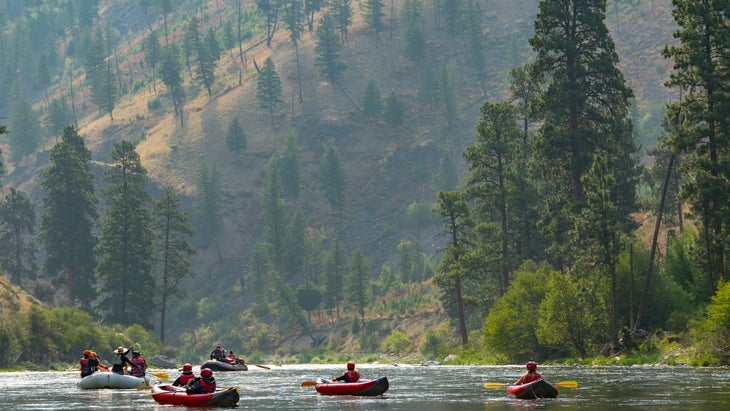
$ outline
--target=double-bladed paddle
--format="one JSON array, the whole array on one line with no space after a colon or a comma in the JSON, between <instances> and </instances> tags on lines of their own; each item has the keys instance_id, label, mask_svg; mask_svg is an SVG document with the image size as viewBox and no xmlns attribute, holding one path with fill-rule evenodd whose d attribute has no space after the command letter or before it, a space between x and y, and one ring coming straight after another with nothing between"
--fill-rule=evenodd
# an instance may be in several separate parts
<instances>
[{"instance_id":1,"label":"double-bladed paddle","mask_svg":"<svg viewBox=\"0 0 730 411\"><path fill-rule=\"evenodd\" d=\"M553 383L554 385L565 388L578 388L578 384L577 381L560 381L562 382ZM483 387L489 389L494 388L500 388L506 386L510 384L498 383L491 383L487 382L489 383L484 383Z\"/></svg>"}]
</instances>

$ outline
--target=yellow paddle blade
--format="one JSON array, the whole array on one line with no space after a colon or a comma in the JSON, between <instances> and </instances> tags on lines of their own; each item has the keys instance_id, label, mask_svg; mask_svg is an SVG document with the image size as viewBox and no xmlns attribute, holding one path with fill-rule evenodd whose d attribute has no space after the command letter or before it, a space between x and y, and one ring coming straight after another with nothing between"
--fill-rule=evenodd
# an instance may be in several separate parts
<instances>
[{"instance_id":1,"label":"yellow paddle blade","mask_svg":"<svg viewBox=\"0 0 730 411\"><path fill-rule=\"evenodd\" d=\"M492 389L493 388L499 388L507 386L509 384L499 383L484 383L484 388Z\"/></svg>"},{"instance_id":2,"label":"yellow paddle blade","mask_svg":"<svg viewBox=\"0 0 730 411\"><path fill-rule=\"evenodd\" d=\"M168 380L169 378L169 374L162 372L158 372L154 373L154 376L162 380Z\"/></svg>"},{"instance_id":3,"label":"yellow paddle blade","mask_svg":"<svg viewBox=\"0 0 730 411\"><path fill-rule=\"evenodd\" d=\"M313 386L317 385L317 381L305 381L301 383L301 386L304 387Z\"/></svg>"},{"instance_id":4,"label":"yellow paddle blade","mask_svg":"<svg viewBox=\"0 0 730 411\"><path fill-rule=\"evenodd\" d=\"M577 381L563 381L555 384L555 385L566 388L578 388L578 385Z\"/></svg>"}]
</instances>

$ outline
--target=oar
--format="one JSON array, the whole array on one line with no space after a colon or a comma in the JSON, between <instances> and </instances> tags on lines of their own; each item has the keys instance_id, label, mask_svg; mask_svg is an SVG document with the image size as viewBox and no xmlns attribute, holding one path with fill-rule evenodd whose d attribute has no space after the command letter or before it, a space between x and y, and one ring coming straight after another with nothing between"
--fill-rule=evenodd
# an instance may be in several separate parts
<instances>
[{"instance_id":1,"label":"oar","mask_svg":"<svg viewBox=\"0 0 730 411\"><path fill-rule=\"evenodd\" d=\"M553 384L564 388L578 388L578 384L577 381L561 381ZM490 389L495 388L499 388L507 386L509 384L499 383L484 383L484 388Z\"/></svg>"},{"instance_id":2,"label":"oar","mask_svg":"<svg viewBox=\"0 0 730 411\"><path fill-rule=\"evenodd\" d=\"M155 375L154 376L162 380L167 380L169 379L169 375L167 373L161 372L157 372L153 374Z\"/></svg>"},{"instance_id":3,"label":"oar","mask_svg":"<svg viewBox=\"0 0 730 411\"><path fill-rule=\"evenodd\" d=\"M259 368L266 369L266 370L270 370L270 367L262 365L256 364L252 364L255 366Z\"/></svg>"}]
</instances>

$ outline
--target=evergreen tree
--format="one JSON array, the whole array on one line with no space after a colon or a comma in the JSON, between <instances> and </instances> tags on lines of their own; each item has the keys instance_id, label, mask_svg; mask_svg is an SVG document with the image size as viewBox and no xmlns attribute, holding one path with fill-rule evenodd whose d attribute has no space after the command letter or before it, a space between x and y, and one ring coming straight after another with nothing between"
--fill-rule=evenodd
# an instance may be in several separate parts
<instances>
[{"instance_id":1,"label":"evergreen tree","mask_svg":"<svg viewBox=\"0 0 730 411\"><path fill-rule=\"evenodd\" d=\"M153 252L152 242L153 237L150 211L147 207L149 197L146 191L146 172L141 163L139 156L130 142L121 140L113 145L111 159L111 167L108 171L107 181L108 185L104 191L107 204L107 208L100 221L101 234L97 252L99 261L95 271L101 282L101 298L98 306L104 313L107 321L127 325L136 323L151 329L156 285L152 274Z\"/></svg>"},{"instance_id":2,"label":"evergreen tree","mask_svg":"<svg viewBox=\"0 0 730 411\"><path fill-rule=\"evenodd\" d=\"M686 177L682 186L684 197L690 203L693 215L701 224L704 257L702 262L712 289L717 290L720 280L727 277L730 243L727 206L730 201L730 154L727 149L730 144L730 131L727 120L727 113L730 108L729 81L726 65L730 33L728 6L725 2L678 0L672 2L674 7L672 13L679 29L673 34L680 44L665 48L663 55L674 62L674 69L667 86L676 87L685 92L683 99L669 106L669 111L675 113L681 125L677 133L668 141L671 152L683 156L682 164Z\"/></svg>"},{"instance_id":3,"label":"evergreen tree","mask_svg":"<svg viewBox=\"0 0 730 411\"><path fill-rule=\"evenodd\" d=\"M426 46L424 37L420 26L413 25L406 28L405 37L405 41L404 56L410 61L414 63L420 63L425 57Z\"/></svg>"},{"instance_id":4,"label":"evergreen tree","mask_svg":"<svg viewBox=\"0 0 730 411\"><path fill-rule=\"evenodd\" d=\"M285 236L286 215L285 204L282 195L282 187L279 172L278 160L276 156L272 156L267 166L261 198L261 213L264 229L263 236L264 240L268 246L268 254L273 264L280 270L284 254L284 247L283 240Z\"/></svg>"},{"instance_id":5,"label":"evergreen tree","mask_svg":"<svg viewBox=\"0 0 730 411\"><path fill-rule=\"evenodd\" d=\"M283 273L287 279L298 279L302 277L304 273L303 271L306 254L306 224L304 219L304 215L300 207L298 207L292 215L285 231L284 246L284 250Z\"/></svg>"},{"instance_id":6,"label":"evergreen tree","mask_svg":"<svg viewBox=\"0 0 730 411\"><path fill-rule=\"evenodd\" d=\"M515 251L515 232L511 224L519 217L513 216L512 195L517 189L515 175L517 169L526 167L520 160L517 150L520 134L514 109L510 103L492 103L486 102L481 107L482 116L477 127L476 142L465 150L464 157L469 165L470 172L466 185L466 192L474 207L474 213L481 227L476 231L487 234L479 237L484 243L479 245L480 259L484 263L478 270L490 274L495 281L498 298L504 295L509 287L512 273L523 260Z\"/></svg>"},{"instance_id":7,"label":"evergreen tree","mask_svg":"<svg viewBox=\"0 0 730 411\"><path fill-rule=\"evenodd\" d=\"M547 200L540 225L550 244L549 249L556 267L571 267L582 247L574 242L575 237L571 234L576 217L585 206L586 192L582 179L591 167L594 154L601 149L611 161L610 167L615 170L616 188L613 194L621 208L617 212L624 217L623 229L628 231L633 223L629 214L635 210L635 193L636 161L630 156L636 151L628 111L632 94L617 66L618 58L613 41L605 24L605 0L560 0L540 2L534 35L529 42L537 56L531 68L536 79L548 79L541 96L545 109L542 123L533 143L536 165L541 173L541 197Z\"/></svg>"},{"instance_id":8,"label":"evergreen tree","mask_svg":"<svg viewBox=\"0 0 730 411\"><path fill-rule=\"evenodd\" d=\"M389 126L394 127L402 125L404 120L404 108L402 102L398 98L394 92L391 92L386 99L383 110L384 118L385 121Z\"/></svg>"},{"instance_id":9,"label":"evergreen tree","mask_svg":"<svg viewBox=\"0 0 730 411\"><path fill-rule=\"evenodd\" d=\"M484 53L485 49L484 42L483 13L475 0L469 0L466 5L467 9L466 14L465 25L467 30L468 40L467 44L468 48L467 57L467 61L477 74L477 77L483 85L486 77L485 67L486 65L486 57Z\"/></svg>"},{"instance_id":10,"label":"evergreen tree","mask_svg":"<svg viewBox=\"0 0 730 411\"><path fill-rule=\"evenodd\" d=\"M41 185L45 192L43 199L44 212L41 219L39 237L45 249L45 272L59 285L65 285L69 305L74 305L78 302L83 307L89 310L91 302L96 298L94 274L93 270L96 262L94 251L96 240L93 229L97 218L97 200L94 190L94 175L91 169L91 153L86 147L82 138L72 126L67 126L64 130L61 141L52 148L50 155L50 165L43 171Z\"/></svg>"},{"instance_id":11,"label":"evergreen tree","mask_svg":"<svg viewBox=\"0 0 730 411\"><path fill-rule=\"evenodd\" d=\"M353 256L350 260L349 267L349 272L345 286L345 297L359 313L362 327L365 327L365 309L370 302L372 292L370 289L370 264L363 254L362 250L358 248L355 251Z\"/></svg>"},{"instance_id":12,"label":"evergreen tree","mask_svg":"<svg viewBox=\"0 0 730 411\"><path fill-rule=\"evenodd\" d=\"M264 14L266 18L266 41L267 47L271 47L271 41L275 33L279 16L279 1L275 0L256 0L256 5Z\"/></svg>"},{"instance_id":13,"label":"evergreen tree","mask_svg":"<svg viewBox=\"0 0 730 411\"><path fill-rule=\"evenodd\" d=\"M155 32L151 32L145 39L143 43L143 47L145 55L145 60L150 71L153 77L153 88L156 92L156 79L157 65L160 59L161 50L158 37Z\"/></svg>"},{"instance_id":14,"label":"evergreen tree","mask_svg":"<svg viewBox=\"0 0 730 411\"><path fill-rule=\"evenodd\" d=\"M332 11L335 18L337 28L340 34L340 41L347 44L349 32L349 26L351 26L353 21L354 12L352 4L352 0L332 0L330 4L330 10Z\"/></svg>"},{"instance_id":15,"label":"evergreen tree","mask_svg":"<svg viewBox=\"0 0 730 411\"><path fill-rule=\"evenodd\" d=\"M315 65L320 69L323 76L331 82L336 82L342 72L346 69L346 65L339 60L342 46L337 37L335 17L328 10L320 19L319 25L316 32L316 44L315 49L317 56L315 59Z\"/></svg>"},{"instance_id":16,"label":"evergreen tree","mask_svg":"<svg viewBox=\"0 0 730 411\"><path fill-rule=\"evenodd\" d=\"M195 275L188 258L195 253L195 249L189 244L187 239L193 236L194 232L189 223L189 216L182 208L182 203L179 196L175 193L171 187L167 187L163 195L155 202L152 213L154 230L157 248L156 255L159 266L158 273L160 305L160 340L165 343L166 313L168 305L168 298L172 296L183 297L185 292L181 285L182 280Z\"/></svg>"},{"instance_id":17,"label":"evergreen tree","mask_svg":"<svg viewBox=\"0 0 730 411\"><path fill-rule=\"evenodd\" d=\"M218 62L220 59L222 51L215 32L211 26L208 31L206 35L204 40L209 52L211 58L214 62Z\"/></svg>"},{"instance_id":18,"label":"evergreen tree","mask_svg":"<svg viewBox=\"0 0 730 411\"><path fill-rule=\"evenodd\" d=\"M17 286L22 286L22 279L33 279L36 267L36 249L32 239L34 235L36 218L33 204L28 195L11 187L10 191L0 203L0 246L4 251L0 256L0 265Z\"/></svg>"},{"instance_id":19,"label":"evergreen tree","mask_svg":"<svg viewBox=\"0 0 730 411\"><path fill-rule=\"evenodd\" d=\"M380 115L383 109L383 103L381 99L381 95L379 90L375 82L371 79L368 84L364 92L363 103L363 109L366 115L376 117Z\"/></svg>"},{"instance_id":20,"label":"evergreen tree","mask_svg":"<svg viewBox=\"0 0 730 411\"><path fill-rule=\"evenodd\" d=\"M195 62L195 78L201 82L206 88L209 97L212 97L212 87L215 81L215 70L217 62L215 56L203 37L200 32L198 19L194 17L188 25L189 38L192 56Z\"/></svg>"},{"instance_id":21,"label":"evergreen tree","mask_svg":"<svg viewBox=\"0 0 730 411\"><path fill-rule=\"evenodd\" d=\"M449 192L440 191L434 209L444 223L445 233L449 238L444 258L440 264L434 277L434 282L442 291L444 305L449 306L455 305L459 332L461 338L462 346L466 347L468 343L468 336L464 306L464 290L461 283L468 268L462 260L468 253L468 237L471 225L469 209L465 194L457 191Z\"/></svg>"},{"instance_id":22,"label":"evergreen tree","mask_svg":"<svg viewBox=\"0 0 730 411\"><path fill-rule=\"evenodd\" d=\"M314 29L314 17L322 8L326 4L325 0L304 0L304 12L306 16L307 21L308 31L312 32Z\"/></svg>"},{"instance_id":23,"label":"evergreen tree","mask_svg":"<svg viewBox=\"0 0 730 411\"><path fill-rule=\"evenodd\" d=\"M344 206L345 194L345 188L346 188L342 165L339 153L335 147L330 145L321 158L319 172L319 180L324 197L334 212L341 212Z\"/></svg>"},{"instance_id":24,"label":"evergreen tree","mask_svg":"<svg viewBox=\"0 0 730 411\"><path fill-rule=\"evenodd\" d=\"M324 308L330 312L334 309L336 313L336 318L339 318L339 307L343 297L343 281L346 271L347 258L343 247L339 239L335 239L331 249L326 258L325 267L325 285Z\"/></svg>"},{"instance_id":25,"label":"evergreen tree","mask_svg":"<svg viewBox=\"0 0 730 411\"><path fill-rule=\"evenodd\" d=\"M384 4L383 0L367 0L363 3L364 13L364 18L371 29L375 32L376 48L377 48L379 40L379 33L383 30Z\"/></svg>"},{"instance_id":26,"label":"evergreen tree","mask_svg":"<svg viewBox=\"0 0 730 411\"><path fill-rule=\"evenodd\" d=\"M297 136L295 130L290 130L285 137L285 148L279 163L279 171L282 188L282 194L289 199L298 199L300 192L301 179L300 166L300 153L301 149L297 142Z\"/></svg>"},{"instance_id":27,"label":"evergreen tree","mask_svg":"<svg viewBox=\"0 0 730 411\"><path fill-rule=\"evenodd\" d=\"M304 21L306 18L302 4L302 0L286 0L283 5L284 17L285 22L290 33L290 38L295 48L297 77L297 82L299 94L299 104L303 102L302 88L301 84L300 65L299 51L298 44L301 37L301 34L304 30Z\"/></svg>"},{"instance_id":28,"label":"evergreen tree","mask_svg":"<svg viewBox=\"0 0 730 411\"><path fill-rule=\"evenodd\" d=\"M176 44L174 43L165 47L161 53L160 72L160 78L167 87L174 107L175 115L179 117L181 126L184 126L183 113L184 90L182 84L181 69L179 59L180 52Z\"/></svg>"},{"instance_id":29,"label":"evergreen tree","mask_svg":"<svg viewBox=\"0 0 730 411\"><path fill-rule=\"evenodd\" d=\"M69 107L67 98L64 96L60 96L60 97L51 101L48 108L48 113L45 120L45 126L51 136L60 136L63 132L65 127L74 123L74 117Z\"/></svg>"},{"instance_id":30,"label":"evergreen tree","mask_svg":"<svg viewBox=\"0 0 730 411\"><path fill-rule=\"evenodd\" d=\"M10 148L10 157L13 162L18 163L31 154L38 148L42 141L41 136L40 122L38 116L33 109L30 103L23 97L18 100L15 104L11 118L9 138Z\"/></svg>"},{"instance_id":31,"label":"evergreen tree","mask_svg":"<svg viewBox=\"0 0 730 411\"><path fill-rule=\"evenodd\" d=\"M228 130L226 134L226 144L229 150L234 151L238 151L246 148L247 142L246 137L237 119L238 118L234 118L229 125Z\"/></svg>"},{"instance_id":32,"label":"evergreen tree","mask_svg":"<svg viewBox=\"0 0 730 411\"><path fill-rule=\"evenodd\" d=\"M224 197L222 185L222 175L215 163L208 165L202 164L198 172L198 177L196 183L196 188L197 194L194 199L193 206L198 235L204 243L208 243L214 240L217 234L222 230L223 226L222 205Z\"/></svg>"},{"instance_id":33,"label":"evergreen tree","mask_svg":"<svg viewBox=\"0 0 730 411\"><path fill-rule=\"evenodd\" d=\"M265 61L258 78L256 97L259 102L259 108L268 109L273 127L275 127L274 116L273 111L277 104L283 102L282 97L282 90L281 81L275 67L272 59L269 56Z\"/></svg>"}]
</instances>

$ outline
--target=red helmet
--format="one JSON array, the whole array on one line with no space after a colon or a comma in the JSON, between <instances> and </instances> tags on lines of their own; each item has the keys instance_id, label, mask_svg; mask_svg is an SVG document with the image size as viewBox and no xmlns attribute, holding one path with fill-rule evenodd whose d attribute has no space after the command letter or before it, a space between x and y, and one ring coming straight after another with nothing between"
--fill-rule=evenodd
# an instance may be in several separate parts
<instances>
[{"instance_id":1,"label":"red helmet","mask_svg":"<svg viewBox=\"0 0 730 411\"><path fill-rule=\"evenodd\" d=\"M533 361L529 361L528 363L527 361L526 368L528 370L533 371L537 369L537 364Z\"/></svg>"},{"instance_id":2,"label":"red helmet","mask_svg":"<svg viewBox=\"0 0 730 411\"><path fill-rule=\"evenodd\" d=\"M347 364L347 368L348 370L352 370L355 369L355 363L353 362L348 362Z\"/></svg>"},{"instance_id":3,"label":"red helmet","mask_svg":"<svg viewBox=\"0 0 730 411\"><path fill-rule=\"evenodd\" d=\"M182 371L186 372L192 372L192 368L191 364L187 363L182 367Z\"/></svg>"},{"instance_id":4,"label":"red helmet","mask_svg":"<svg viewBox=\"0 0 730 411\"><path fill-rule=\"evenodd\" d=\"M213 373L211 372L213 371L207 368L202 370L201 371L200 375L203 377L212 377Z\"/></svg>"}]
</instances>

